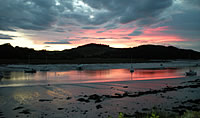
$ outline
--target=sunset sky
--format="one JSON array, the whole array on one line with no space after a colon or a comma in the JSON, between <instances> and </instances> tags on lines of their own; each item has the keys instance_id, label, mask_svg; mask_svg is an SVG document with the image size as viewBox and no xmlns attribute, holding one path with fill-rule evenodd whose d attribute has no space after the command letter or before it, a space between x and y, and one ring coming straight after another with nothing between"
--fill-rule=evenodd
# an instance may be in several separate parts
<instances>
[{"instance_id":1,"label":"sunset sky","mask_svg":"<svg viewBox=\"0 0 200 118\"><path fill-rule=\"evenodd\" d=\"M146 44L164 45L168 46L169 45L175 46L180 48L191 49L198 51L200 51L200 0L0 0L0 44L9 43L14 46L26 47L33 48L37 50L45 49L50 50L60 50L73 48L82 45L90 43L94 43L110 45L111 47L124 48L133 47Z\"/></svg>"}]
</instances>

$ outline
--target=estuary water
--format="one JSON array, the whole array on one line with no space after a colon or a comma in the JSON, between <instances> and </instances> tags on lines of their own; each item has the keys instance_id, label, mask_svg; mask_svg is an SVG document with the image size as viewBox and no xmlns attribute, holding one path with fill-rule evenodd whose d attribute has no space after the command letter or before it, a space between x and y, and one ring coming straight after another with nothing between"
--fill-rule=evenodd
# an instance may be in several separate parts
<instances>
[{"instance_id":1,"label":"estuary water","mask_svg":"<svg viewBox=\"0 0 200 118\"><path fill-rule=\"evenodd\" d=\"M133 73L131 73L129 69L110 69L90 70L77 70L57 71L45 71L47 72L42 71L38 71L35 73L26 73L23 71L7 71L3 72L4 77L0 79L0 87L17 86L24 86L41 85L60 84L64 84L85 83L91 83L106 82L125 81L146 80L164 79L184 77L185 76L185 72L191 69L195 70L195 71L199 72L200 68L200 67L194 67L192 68L186 67L182 68L172 68L142 69L135 69Z\"/></svg>"}]
</instances>

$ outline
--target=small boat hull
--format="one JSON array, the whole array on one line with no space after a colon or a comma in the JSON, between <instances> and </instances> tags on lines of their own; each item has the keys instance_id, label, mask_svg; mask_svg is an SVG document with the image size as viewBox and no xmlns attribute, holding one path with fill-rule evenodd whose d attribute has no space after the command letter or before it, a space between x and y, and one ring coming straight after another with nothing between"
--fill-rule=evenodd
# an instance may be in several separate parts
<instances>
[{"instance_id":1,"label":"small boat hull","mask_svg":"<svg viewBox=\"0 0 200 118\"><path fill-rule=\"evenodd\" d=\"M46 71L49 71L49 69L43 69L39 70L44 72Z\"/></svg>"},{"instance_id":2,"label":"small boat hull","mask_svg":"<svg viewBox=\"0 0 200 118\"><path fill-rule=\"evenodd\" d=\"M188 76L193 76L197 75L197 72L193 71L189 70L191 71L185 73L187 77Z\"/></svg>"},{"instance_id":3,"label":"small boat hull","mask_svg":"<svg viewBox=\"0 0 200 118\"><path fill-rule=\"evenodd\" d=\"M134 68L132 66L130 69L131 74L132 73L134 72Z\"/></svg>"},{"instance_id":4,"label":"small boat hull","mask_svg":"<svg viewBox=\"0 0 200 118\"><path fill-rule=\"evenodd\" d=\"M36 73L36 70L34 69L30 69L32 70L24 70L25 73Z\"/></svg>"},{"instance_id":5,"label":"small boat hull","mask_svg":"<svg viewBox=\"0 0 200 118\"><path fill-rule=\"evenodd\" d=\"M80 71L83 70L83 64L82 66L81 64L77 66L76 69Z\"/></svg>"},{"instance_id":6,"label":"small boat hull","mask_svg":"<svg viewBox=\"0 0 200 118\"><path fill-rule=\"evenodd\" d=\"M134 71L134 69L130 69L130 72L133 73Z\"/></svg>"},{"instance_id":7,"label":"small boat hull","mask_svg":"<svg viewBox=\"0 0 200 118\"><path fill-rule=\"evenodd\" d=\"M0 80L4 77L0 75Z\"/></svg>"},{"instance_id":8,"label":"small boat hull","mask_svg":"<svg viewBox=\"0 0 200 118\"><path fill-rule=\"evenodd\" d=\"M0 71L0 79L2 79L4 77L2 73Z\"/></svg>"},{"instance_id":9,"label":"small boat hull","mask_svg":"<svg viewBox=\"0 0 200 118\"><path fill-rule=\"evenodd\" d=\"M81 67L77 67L77 70L83 70L83 68Z\"/></svg>"}]
</instances>

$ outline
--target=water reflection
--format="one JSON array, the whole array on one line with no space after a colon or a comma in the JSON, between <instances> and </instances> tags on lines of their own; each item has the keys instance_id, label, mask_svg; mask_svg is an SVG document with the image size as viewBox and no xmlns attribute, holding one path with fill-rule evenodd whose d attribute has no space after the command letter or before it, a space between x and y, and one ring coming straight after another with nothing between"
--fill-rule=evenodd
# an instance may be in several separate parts
<instances>
[{"instance_id":1,"label":"water reflection","mask_svg":"<svg viewBox=\"0 0 200 118\"><path fill-rule=\"evenodd\" d=\"M97 76L102 77L100 76L104 75L102 76L110 74L110 70L86 70L83 72L89 76Z\"/></svg>"},{"instance_id":2,"label":"water reflection","mask_svg":"<svg viewBox=\"0 0 200 118\"><path fill-rule=\"evenodd\" d=\"M29 100L34 100L36 98L40 96L41 95L37 92L29 92L32 90L27 91L25 90L21 90L19 91L15 91L13 92L13 96L14 100L20 104L27 104L31 101Z\"/></svg>"},{"instance_id":3,"label":"water reflection","mask_svg":"<svg viewBox=\"0 0 200 118\"><path fill-rule=\"evenodd\" d=\"M167 68L169 69L165 69L151 70L153 69L149 70L139 70L135 71L134 75L133 76L134 79L137 80L143 80L154 79L158 79L171 78L175 78L184 76L184 72L183 74L180 69L174 68Z\"/></svg>"},{"instance_id":4,"label":"water reflection","mask_svg":"<svg viewBox=\"0 0 200 118\"><path fill-rule=\"evenodd\" d=\"M15 72L4 72L4 78L0 81L0 86L5 85L3 86L14 84L30 85L35 84L42 84L57 83L55 84L64 83L80 83L101 82L119 81L136 80L144 80L157 79L174 78L186 76L183 74L189 69L185 68L169 68L165 69L136 69L132 74L129 69L116 69L96 70L87 70L79 71L75 70L59 72L42 72L38 71L37 73L31 74L33 73Z\"/></svg>"}]
</instances>

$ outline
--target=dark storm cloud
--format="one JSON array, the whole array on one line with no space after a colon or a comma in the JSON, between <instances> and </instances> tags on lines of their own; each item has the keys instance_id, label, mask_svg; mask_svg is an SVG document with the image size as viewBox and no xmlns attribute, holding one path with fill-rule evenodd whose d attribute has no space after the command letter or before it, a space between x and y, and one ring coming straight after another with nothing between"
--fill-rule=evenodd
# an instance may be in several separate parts
<instances>
[{"instance_id":1,"label":"dark storm cloud","mask_svg":"<svg viewBox=\"0 0 200 118\"><path fill-rule=\"evenodd\" d=\"M0 35L0 41L1 39L4 40L13 40L13 38L11 38L16 36L12 36L1 34Z\"/></svg>"},{"instance_id":2,"label":"dark storm cloud","mask_svg":"<svg viewBox=\"0 0 200 118\"><path fill-rule=\"evenodd\" d=\"M106 28L106 30L114 29L118 28L118 27L116 22L112 22L114 23L108 24L105 26L103 27Z\"/></svg>"},{"instance_id":3,"label":"dark storm cloud","mask_svg":"<svg viewBox=\"0 0 200 118\"><path fill-rule=\"evenodd\" d=\"M49 28L56 18L55 17L57 14L55 10L51 7L54 5L54 0L11 0L1 0L0 3L0 30L13 30L16 28L26 29L33 30L43 30Z\"/></svg>"},{"instance_id":4,"label":"dark storm cloud","mask_svg":"<svg viewBox=\"0 0 200 118\"><path fill-rule=\"evenodd\" d=\"M156 20L163 10L164 10L172 5L172 0L161 0L157 1L153 0L108 0L83 0L83 4L87 4L89 7L80 4L78 3L82 1L66 0L67 1L59 0L0 0L0 30L13 30L17 28L32 30L43 30L47 29L52 28L54 24L63 25L68 25L66 21L75 20L81 24L100 25L108 22L115 21L115 24L120 23L125 24L123 23L128 23L133 21L142 20L149 18L152 20ZM117 25L112 24L104 27L108 29L117 28Z\"/></svg>"},{"instance_id":5,"label":"dark storm cloud","mask_svg":"<svg viewBox=\"0 0 200 118\"><path fill-rule=\"evenodd\" d=\"M129 37L121 37L121 39L132 39Z\"/></svg>"},{"instance_id":6,"label":"dark storm cloud","mask_svg":"<svg viewBox=\"0 0 200 118\"><path fill-rule=\"evenodd\" d=\"M186 11L182 13L174 15L171 17L171 21L167 22L166 22L163 24L162 25L170 27L170 30L166 31L164 31L165 33L174 34L181 36L184 38L194 39L196 40L200 40L200 22L199 24L200 18L200 10L197 10L193 11L189 10L187 11Z\"/></svg>"},{"instance_id":7,"label":"dark storm cloud","mask_svg":"<svg viewBox=\"0 0 200 118\"><path fill-rule=\"evenodd\" d=\"M82 29L98 29L98 27L82 27Z\"/></svg>"},{"instance_id":8,"label":"dark storm cloud","mask_svg":"<svg viewBox=\"0 0 200 118\"><path fill-rule=\"evenodd\" d=\"M173 15L171 21L166 23L166 25L171 26L175 29L180 30L196 30L200 31L200 22L199 24L200 18L200 10L195 10L197 11L187 11L179 14Z\"/></svg>"},{"instance_id":9,"label":"dark storm cloud","mask_svg":"<svg viewBox=\"0 0 200 118\"><path fill-rule=\"evenodd\" d=\"M62 28L57 28L53 30L56 32L64 32L66 31Z\"/></svg>"},{"instance_id":10,"label":"dark storm cloud","mask_svg":"<svg viewBox=\"0 0 200 118\"><path fill-rule=\"evenodd\" d=\"M140 31L134 30L136 31L131 32L133 33L128 34L128 36L138 36L142 34L144 32Z\"/></svg>"},{"instance_id":11,"label":"dark storm cloud","mask_svg":"<svg viewBox=\"0 0 200 118\"><path fill-rule=\"evenodd\" d=\"M101 14L100 16L107 16L107 19L110 20L114 18L119 19L119 22L125 24L123 23L128 23L133 21L140 20L145 19L143 18L155 17L155 18L163 12L163 10L164 10L172 5L172 0L161 0L157 1L153 0L139 0L141 1L135 0L95 0L82 0L90 6L95 9L101 10L103 9L108 11L103 14L103 15ZM105 20L104 22L107 22L106 19L102 19L100 20ZM97 18L99 15L100 14L97 14ZM101 22L103 23L103 21Z\"/></svg>"},{"instance_id":12,"label":"dark storm cloud","mask_svg":"<svg viewBox=\"0 0 200 118\"><path fill-rule=\"evenodd\" d=\"M98 31L95 33L102 33L106 31L104 31Z\"/></svg>"},{"instance_id":13,"label":"dark storm cloud","mask_svg":"<svg viewBox=\"0 0 200 118\"><path fill-rule=\"evenodd\" d=\"M133 33L128 34L128 36L138 36L142 34L143 34L143 30L142 32L143 28L137 28L137 29L132 32Z\"/></svg>"},{"instance_id":14,"label":"dark storm cloud","mask_svg":"<svg viewBox=\"0 0 200 118\"><path fill-rule=\"evenodd\" d=\"M62 42L63 41L60 41L56 42L44 42L44 44L71 44L71 43L66 41Z\"/></svg>"},{"instance_id":15,"label":"dark storm cloud","mask_svg":"<svg viewBox=\"0 0 200 118\"><path fill-rule=\"evenodd\" d=\"M187 4L189 4L195 6L200 7L200 0L181 0Z\"/></svg>"},{"instance_id":16,"label":"dark storm cloud","mask_svg":"<svg viewBox=\"0 0 200 118\"><path fill-rule=\"evenodd\" d=\"M90 17L90 14L86 13L84 14L77 12L73 12L75 13L64 14L63 16L66 18L70 19L74 19L79 22L83 24L90 25L100 25L105 23L112 19L110 15L111 14L105 13L96 13L94 18L90 19L92 18L88 18Z\"/></svg>"}]
</instances>

